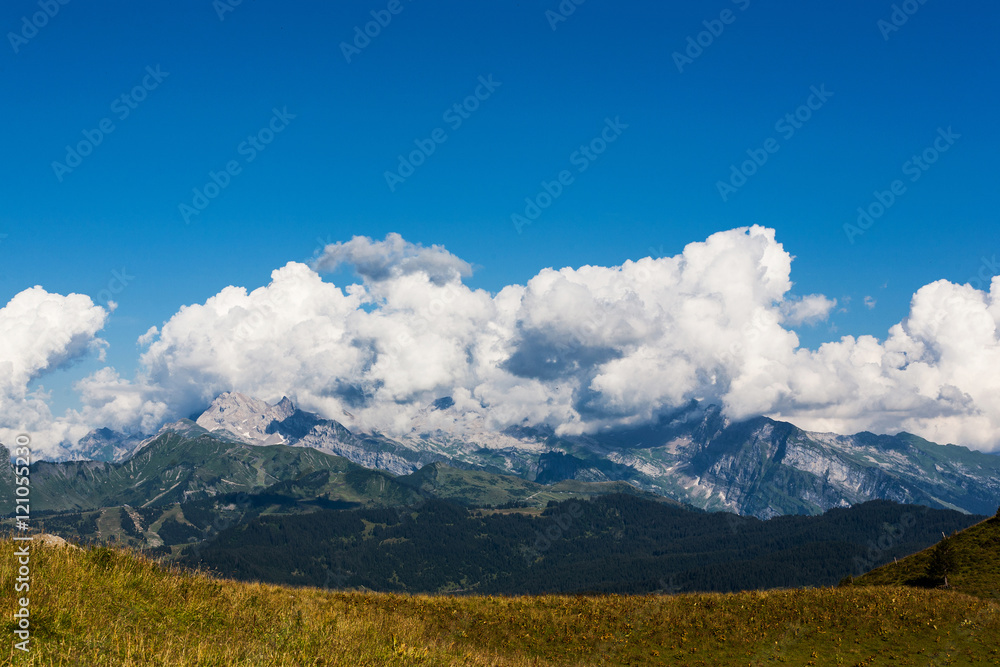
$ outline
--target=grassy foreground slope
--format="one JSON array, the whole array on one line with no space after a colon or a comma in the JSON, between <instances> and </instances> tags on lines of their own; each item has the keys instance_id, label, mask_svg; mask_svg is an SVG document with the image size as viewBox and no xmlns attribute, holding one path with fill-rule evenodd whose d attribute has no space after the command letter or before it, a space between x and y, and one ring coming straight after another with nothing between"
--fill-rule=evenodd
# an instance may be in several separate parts
<instances>
[{"instance_id":1,"label":"grassy foreground slope","mask_svg":"<svg viewBox=\"0 0 1000 667\"><path fill-rule=\"evenodd\" d=\"M900 560L875 569L854 581L854 585L881 586L887 585L902 586L933 587L942 584L946 575L950 589L983 598L1000 599L1000 510L996 516L981 522L944 539L936 545ZM935 559L939 563L935 569ZM944 557L941 552L949 554Z\"/></svg>"},{"instance_id":2,"label":"grassy foreground slope","mask_svg":"<svg viewBox=\"0 0 1000 667\"><path fill-rule=\"evenodd\" d=\"M169 570L124 551L102 548L84 550L36 545L32 550L31 617L33 636L30 655L12 649L14 544L0 541L0 584L5 638L1 664L62 665L464 665L761 665L779 662L801 665L855 665L1000 664L1000 605L954 592L872 587L667 596L535 597L439 597L333 592L217 580L201 575Z\"/></svg>"}]
</instances>

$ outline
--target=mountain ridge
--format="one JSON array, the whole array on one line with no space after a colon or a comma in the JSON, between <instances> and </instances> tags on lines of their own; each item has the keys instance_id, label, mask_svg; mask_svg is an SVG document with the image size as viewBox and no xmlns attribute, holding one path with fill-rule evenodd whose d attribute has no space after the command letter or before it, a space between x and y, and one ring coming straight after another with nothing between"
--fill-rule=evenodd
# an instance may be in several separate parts
<instances>
[{"instance_id":1,"label":"mountain ridge","mask_svg":"<svg viewBox=\"0 0 1000 667\"><path fill-rule=\"evenodd\" d=\"M460 437L435 431L416 432L393 439L377 432L353 432L342 423L299 408L287 396L272 404L235 391L221 394L194 420L180 420L163 426L158 434L139 442L125 462L141 454L156 439L167 433L263 447L276 445L312 449L346 459L363 467L406 477L433 463L518 477L549 485L565 480L627 483L634 487L704 509L727 511L764 518L787 514L813 514L878 498L989 515L1000 505L1000 458L955 445L939 445L909 433L883 435L866 432L849 435L805 431L793 424L761 416L735 422L726 419L719 407L691 402L647 425L581 436L559 437L551 428L509 427L501 441L475 435ZM425 407L427 413L457 409L450 397L442 397Z\"/></svg>"},{"instance_id":2,"label":"mountain ridge","mask_svg":"<svg viewBox=\"0 0 1000 667\"><path fill-rule=\"evenodd\" d=\"M148 443L131 458L119 463L91 461L55 462L42 461L31 465L32 491L32 506L35 511L53 510L72 511L127 504L139 507L211 497L227 493L248 493L275 483L291 481L305 474L323 470L341 475L354 474L388 483L396 491L389 494L413 502L419 498L409 489L398 485L392 476L382 471L365 468L346 459L307 448L296 448L283 445L260 446L220 438L213 434L202 434L189 438L172 431L165 431Z\"/></svg>"}]
</instances>

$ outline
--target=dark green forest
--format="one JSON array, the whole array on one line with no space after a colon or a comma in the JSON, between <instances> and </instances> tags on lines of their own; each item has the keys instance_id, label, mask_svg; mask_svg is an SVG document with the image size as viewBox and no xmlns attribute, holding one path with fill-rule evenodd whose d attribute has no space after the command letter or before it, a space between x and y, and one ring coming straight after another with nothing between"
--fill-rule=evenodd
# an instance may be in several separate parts
<instances>
[{"instance_id":1,"label":"dark green forest","mask_svg":"<svg viewBox=\"0 0 1000 667\"><path fill-rule=\"evenodd\" d=\"M631 593L739 590L829 585L933 545L945 534L966 528L984 517L875 500L848 508L830 510L820 516L782 516L765 521L724 513L708 513L627 495L614 495L552 503L540 514L473 509L438 500L429 500L416 507L317 511L308 514L264 515L226 529L207 542L188 547L180 562L240 579L331 588L407 592L449 592L461 594Z\"/></svg>"}]
</instances>

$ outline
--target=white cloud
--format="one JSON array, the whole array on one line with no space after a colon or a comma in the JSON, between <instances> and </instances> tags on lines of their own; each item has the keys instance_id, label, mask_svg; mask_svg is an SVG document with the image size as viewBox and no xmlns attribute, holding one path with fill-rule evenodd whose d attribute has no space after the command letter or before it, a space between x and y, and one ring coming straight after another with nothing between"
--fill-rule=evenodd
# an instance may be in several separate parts
<instances>
[{"instance_id":1,"label":"white cloud","mask_svg":"<svg viewBox=\"0 0 1000 667\"><path fill-rule=\"evenodd\" d=\"M366 280L376 282L414 273L422 273L428 276L432 282L438 285L459 280L470 275L472 271L471 265L445 250L443 246L433 245L429 248L405 241L399 233L389 233L383 241L373 241L368 237L356 236L346 243L340 242L327 245L321 254L313 263L315 269L325 272L333 272L342 264L352 265L358 274Z\"/></svg>"},{"instance_id":2,"label":"white cloud","mask_svg":"<svg viewBox=\"0 0 1000 667\"><path fill-rule=\"evenodd\" d=\"M0 312L0 339L4 340L0 353L0 363L7 371L0 375L0 396L24 396L29 381L46 371L70 364L91 350L98 349L103 342L95 336L105 323L107 313L84 295L72 294L65 296L48 293L38 285L16 294Z\"/></svg>"},{"instance_id":3,"label":"white cloud","mask_svg":"<svg viewBox=\"0 0 1000 667\"><path fill-rule=\"evenodd\" d=\"M830 312L837 304L836 299L830 299L823 295L813 294L797 299L786 300L782 305L781 311L784 315L783 322L792 326L804 324L813 325L826 320Z\"/></svg>"},{"instance_id":4,"label":"white cloud","mask_svg":"<svg viewBox=\"0 0 1000 667\"><path fill-rule=\"evenodd\" d=\"M272 401L286 394L305 407L354 426L402 434L419 418L424 428L441 428L461 435L468 423L549 425L569 435L646 421L693 399L719 403L733 420L764 413L810 429L843 432L908 430L929 438L987 449L1000 445L1000 343L1000 281L985 292L939 280L915 293L908 318L890 330L886 339L847 336L813 350L801 348L792 327L825 319L838 302L821 295L793 295L790 257L769 229L756 226L717 233L675 256L627 261L621 266L544 269L523 285L510 285L494 295L462 284L470 266L441 247L422 248L394 234L379 242L357 236L347 243L329 245L314 266L327 271L351 262L364 282L341 288L323 280L313 268L293 262L273 272L270 284L250 292L230 286L204 303L182 307L170 320L142 335L141 374L131 382L107 368L78 383L84 408L63 418L66 423L151 428L169 418L188 415L224 391L238 391ZM426 412L423 408L442 395L455 398L454 409Z\"/></svg>"},{"instance_id":5,"label":"white cloud","mask_svg":"<svg viewBox=\"0 0 1000 667\"><path fill-rule=\"evenodd\" d=\"M49 371L68 366L90 353L103 357L105 342L96 335L104 326L108 312L93 303L89 297L78 294L62 295L49 293L38 285L18 293L0 311L0 434L0 441L9 444L18 433L25 432L32 436L38 453L57 452L58 443L67 436L79 438L87 431L72 430L69 425L54 422L48 406L48 396L42 391L31 392L29 384Z\"/></svg>"}]
</instances>

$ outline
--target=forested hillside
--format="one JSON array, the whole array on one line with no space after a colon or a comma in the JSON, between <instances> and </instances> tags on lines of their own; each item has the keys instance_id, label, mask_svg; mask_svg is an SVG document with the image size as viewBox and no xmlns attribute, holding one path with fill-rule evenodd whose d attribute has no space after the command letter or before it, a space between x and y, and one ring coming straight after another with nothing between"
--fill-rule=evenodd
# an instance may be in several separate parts
<instances>
[{"instance_id":1,"label":"forested hillside","mask_svg":"<svg viewBox=\"0 0 1000 667\"><path fill-rule=\"evenodd\" d=\"M417 508L326 511L294 516L263 516L221 532L214 540L189 548L181 563L206 566L230 577L279 583L404 592L472 592L485 594L602 593L634 593L692 591L731 591L762 588L833 585L846 576L859 575L873 567L927 547L944 533L965 528L983 517L875 500L852 508L831 510L819 517L789 516L766 521L722 513L704 513L625 495L607 495L588 501L553 502L539 515L499 510L474 510L434 499Z\"/></svg>"}]
</instances>

